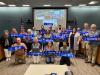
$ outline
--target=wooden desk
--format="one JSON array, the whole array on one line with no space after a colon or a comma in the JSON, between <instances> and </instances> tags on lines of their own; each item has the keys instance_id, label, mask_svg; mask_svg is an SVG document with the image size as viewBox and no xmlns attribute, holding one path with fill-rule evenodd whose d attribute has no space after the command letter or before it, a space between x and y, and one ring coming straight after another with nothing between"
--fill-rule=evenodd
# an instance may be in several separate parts
<instances>
[{"instance_id":1,"label":"wooden desk","mask_svg":"<svg viewBox=\"0 0 100 75\"><path fill-rule=\"evenodd\" d=\"M98 48L97 57L97 61L96 59L97 64L99 64L100 66L100 45Z\"/></svg>"},{"instance_id":2,"label":"wooden desk","mask_svg":"<svg viewBox=\"0 0 100 75\"><path fill-rule=\"evenodd\" d=\"M3 48L0 46L0 60L2 60L5 56Z\"/></svg>"},{"instance_id":3,"label":"wooden desk","mask_svg":"<svg viewBox=\"0 0 100 75\"><path fill-rule=\"evenodd\" d=\"M65 75L65 72L68 71L68 67L65 65L50 65L44 64L46 65L30 65L28 69L27 70L24 75L50 75L52 73L57 73L57 75Z\"/></svg>"}]
</instances>

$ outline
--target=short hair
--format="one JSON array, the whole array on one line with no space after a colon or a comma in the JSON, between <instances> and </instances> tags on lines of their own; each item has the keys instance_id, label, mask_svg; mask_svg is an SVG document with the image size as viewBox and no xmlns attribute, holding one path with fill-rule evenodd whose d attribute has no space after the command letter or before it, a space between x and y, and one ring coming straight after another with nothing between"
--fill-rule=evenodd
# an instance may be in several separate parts
<instances>
[{"instance_id":1,"label":"short hair","mask_svg":"<svg viewBox=\"0 0 100 75\"><path fill-rule=\"evenodd\" d=\"M53 47L53 42L50 41L46 44L48 45L48 43L52 43L51 44Z\"/></svg>"},{"instance_id":2,"label":"short hair","mask_svg":"<svg viewBox=\"0 0 100 75\"><path fill-rule=\"evenodd\" d=\"M95 27L96 29L96 24L91 24L91 27Z\"/></svg>"},{"instance_id":3,"label":"short hair","mask_svg":"<svg viewBox=\"0 0 100 75\"><path fill-rule=\"evenodd\" d=\"M17 37L19 38L16 38L16 40L20 40L21 42L21 38Z\"/></svg>"},{"instance_id":4,"label":"short hair","mask_svg":"<svg viewBox=\"0 0 100 75\"><path fill-rule=\"evenodd\" d=\"M27 32L32 32L32 30L31 29L27 29Z\"/></svg>"},{"instance_id":5,"label":"short hair","mask_svg":"<svg viewBox=\"0 0 100 75\"><path fill-rule=\"evenodd\" d=\"M4 30L4 34L6 32L10 33L9 32L8 30Z\"/></svg>"},{"instance_id":6,"label":"short hair","mask_svg":"<svg viewBox=\"0 0 100 75\"><path fill-rule=\"evenodd\" d=\"M38 40L38 37L34 37L35 40Z\"/></svg>"}]
</instances>

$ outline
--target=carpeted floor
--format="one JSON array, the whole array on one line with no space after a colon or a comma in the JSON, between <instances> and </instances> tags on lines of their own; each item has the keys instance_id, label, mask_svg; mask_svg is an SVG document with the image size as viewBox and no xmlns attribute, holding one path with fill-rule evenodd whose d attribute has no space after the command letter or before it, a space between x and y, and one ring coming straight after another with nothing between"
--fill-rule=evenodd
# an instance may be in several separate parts
<instances>
[{"instance_id":1,"label":"carpeted floor","mask_svg":"<svg viewBox=\"0 0 100 75\"><path fill-rule=\"evenodd\" d=\"M13 57L11 61L4 61L0 62L0 75L24 75L25 71L26 71L30 64L34 64L32 62L32 59L30 58L25 59L27 60L27 63L26 64L14 65L13 62L14 64L14 60ZM79 58L74 58L76 59L71 59L72 63L73 63L69 68L73 71L74 75L100 75L100 66L97 65L93 67L92 68L91 64L88 64L84 63L84 60ZM43 60L41 63L42 64L44 64ZM36 65L38 65L37 63ZM33 75L35 75L34 73Z\"/></svg>"}]
</instances>

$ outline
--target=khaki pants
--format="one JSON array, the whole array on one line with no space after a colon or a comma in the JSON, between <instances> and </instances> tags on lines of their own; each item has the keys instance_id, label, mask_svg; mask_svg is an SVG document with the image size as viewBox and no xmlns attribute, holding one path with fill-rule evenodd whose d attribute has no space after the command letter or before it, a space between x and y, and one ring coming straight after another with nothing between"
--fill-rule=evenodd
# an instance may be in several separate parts
<instances>
[{"instance_id":1,"label":"khaki pants","mask_svg":"<svg viewBox=\"0 0 100 75\"><path fill-rule=\"evenodd\" d=\"M33 60L33 63L40 63L40 56L32 56Z\"/></svg>"},{"instance_id":2,"label":"khaki pants","mask_svg":"<svg viewBox=\"0 0 100 75\"><path fill-rule=\"evenodd\" d=\"M5 55L6 58L10 58L11 56L11 51L8 51L8 49L4 49Z\"/></svg>"},{"instance_id":3,"label":"khaki pants","mask_svg":"<svg viewBox=\"0 0 100 75\"><path fill-rule=\"evenodd\" d=\"M84 50L84 54L86 62L88 60L88 56L89 44L87 41L83 41L82 43L82 47Z\"/></svg>"},{"instance_id":4,"label":"khaki pants","mask_svg":"<svg viewBox=\"0 0 100 75\"><path fill-rule=\"evenodd\" d=\"M82 44L82 48L88 49L88 45L89 45L87 41L83 41Z\"/></svg>"},{"instance_id":5,"label":"khaki pants","mask_svg":"<svg viewBox=\"0 0 100 75\"><path fill-rule=\"evenodd\" d=\"M92 63L95 63L97 54L97 48L99 47L95 46L91 46L90 44L89 49L87 53L88 53L88 61Z\"/></svg>"}]
</instances>

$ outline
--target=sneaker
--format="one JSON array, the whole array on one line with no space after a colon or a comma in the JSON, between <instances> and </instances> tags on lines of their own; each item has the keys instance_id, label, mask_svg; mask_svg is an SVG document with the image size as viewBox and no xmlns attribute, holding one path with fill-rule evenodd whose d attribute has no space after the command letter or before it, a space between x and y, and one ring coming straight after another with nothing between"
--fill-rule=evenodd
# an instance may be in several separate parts
<instances>
[{"instance_id":1,"label":"sneaker","mask_svg":"<svg viewBox=\"0 0 100 75\"><path fill-rule=\"evenodd\" d=\"M85 63L92 63L89 61L85 61Z\"/></svg>"},{"instance_id":2,"label":"sneaker","mask_svg":"<svg viewBox=\"0 0 100 75\"><path fill-rule=\"evenodd\" d=\"M11 60L11 58L8 58L8 60Z\"/></svg>"},{"instance_id":3,"label":"sneaker","mask_svg":"<svg viewBox=\"0 0 100 75\"><path fill-rule=\"evenodd\" d=\"M8 57L7 59L6 57L6 61L9 61Z\"/></svg>"}]
</instances>

